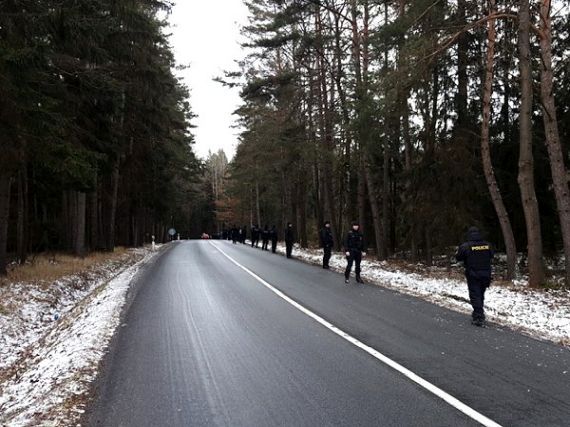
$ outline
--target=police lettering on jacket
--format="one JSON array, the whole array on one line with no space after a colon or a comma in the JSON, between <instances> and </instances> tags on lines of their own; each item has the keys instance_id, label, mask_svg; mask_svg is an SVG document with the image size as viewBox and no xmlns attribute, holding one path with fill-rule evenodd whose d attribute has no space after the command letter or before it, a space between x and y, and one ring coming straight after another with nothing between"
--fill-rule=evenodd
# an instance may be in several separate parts
<instances>
[{"instance_id":1,"label":"police lettering on jacket","mask_svg":"<svg viewBox=\"0 0 570 427\"><path fill-rule=\"evenodd\" d=\"M482 239L480 232L474 226L468 231L467 241L462 244L458 249L456 256L457 261L463 261L465 266L465 271L468 276L474 276L484 278L491 278L491 261L494 255L493 250L490 244Z\"/></svg>"}]
</instances>

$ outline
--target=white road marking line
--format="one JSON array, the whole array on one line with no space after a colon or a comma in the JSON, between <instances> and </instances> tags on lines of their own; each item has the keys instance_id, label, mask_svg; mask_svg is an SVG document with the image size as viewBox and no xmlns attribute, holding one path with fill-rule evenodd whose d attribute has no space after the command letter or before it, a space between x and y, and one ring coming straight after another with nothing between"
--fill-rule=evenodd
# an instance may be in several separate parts
<instances>
[{"instance_id":1,"label":"white road marking line","mask_svg":"<svg viewBox=\"0 0 570 427\"><path fill-rule=\"evenodd\" d=\"M267 288L300 311L328 329L369 354L400 373L420 386L443 400L472 419L487 427L501 427L500 425L462 402L403 366L384 355L375 349L363 343L311 311L292 299L250 270L235 260L215 244L211 242L208 242L213 246L223 255L240 268L253 277Z\"/></svg>"}]
</instances>

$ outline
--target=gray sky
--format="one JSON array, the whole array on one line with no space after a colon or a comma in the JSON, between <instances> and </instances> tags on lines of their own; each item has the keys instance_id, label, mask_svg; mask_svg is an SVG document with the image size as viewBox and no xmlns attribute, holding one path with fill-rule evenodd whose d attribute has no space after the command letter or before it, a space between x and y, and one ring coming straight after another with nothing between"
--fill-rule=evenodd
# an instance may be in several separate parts
<instances>
[{"instance_id":1,"label":"gray sky","mask_svg":"<svg viewBox=\"0 0 570 427\"><path fill-rule=\"evenodd\" d=\"M241 0L178 0L170 17L172 37L171 41L178 64L190 65L190 68L182 72L186 84L190 87L191 93L190 101L194 113L199 116L193 122L198 127L192 131L196 137L195 151L201 157L205 157L210 149L213 153L222 147L228 157L232 157L235 151L237 130L231 127L235 120L232 113L240 103L239 89L229 89L211 80L217 76L222 76L224 70L236 70L234 61L241 59L244 55L239 45L241 39L239 27L246 23L248 10Z\"/></svg>"}]
</instances>

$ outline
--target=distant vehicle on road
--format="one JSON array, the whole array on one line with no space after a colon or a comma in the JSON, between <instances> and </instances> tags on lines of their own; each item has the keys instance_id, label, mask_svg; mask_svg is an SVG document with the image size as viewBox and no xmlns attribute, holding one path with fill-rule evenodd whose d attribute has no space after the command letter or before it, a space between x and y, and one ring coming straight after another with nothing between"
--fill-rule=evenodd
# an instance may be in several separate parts
<instances>
[{"instance_id":1,"label":"distant vehicle on road","mask_svg":"<svg viewBox=\"0 0 570 427\"><path fill-rule=\"evenodd\" d=\"M209 235L206 233L202 233L201 238L202 239L210 239L210 235Z\"/></svg>"}]
</instances>

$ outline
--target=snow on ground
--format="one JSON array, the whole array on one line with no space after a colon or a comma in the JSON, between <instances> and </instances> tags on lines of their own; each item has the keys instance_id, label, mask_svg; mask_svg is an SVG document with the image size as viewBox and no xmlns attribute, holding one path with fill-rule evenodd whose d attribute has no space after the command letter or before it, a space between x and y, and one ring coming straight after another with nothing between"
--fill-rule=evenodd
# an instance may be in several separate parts
<instances>
[{"instance_id":1,"label":"snow on ground","mask_svg":"<svg viewBox=\"0 0 570 427\"><path fill-rule=\"evenodd\" d=\"M16 426L49 425L73 425L83 412L81 397L89 393L90 383L96 376L96 369L120 320L120 315L131 281L143 264L157 253L146 248L131 251L126 258L99 266L80 281L84 286L71 286L78 281L78 277L68 277L46 287L16 284L0 289L0 302L12 297L12 305L17 307L15 314L0 313L0 327L2 331L0 346L0 425Z\"/></svg>"},{"instance_id":2,"label":"snow on ground","mask_svg":"<svg viewBox=\"0 0 570 427\"><path fill-rule=\"evenodd\" d=\"M570 347L570 290L532 290L524 280L518 280L514 285L492 284L485 294L485 307L488 321L509 327L536 338L552 341ZM362 263L362 277L365 281L424 299L439 305L470 315L472 310L468 297L466 281L456 278L462 269L459 265L451 275L433 274L425 267L422 273L404 271L388 262L365 259ZM295 244L293 257L312 264L322 265L322 250L302 249ZM345 272L346 260L342 253L334 253L330 261L331 269L340 272ZM280 254L285 254L285 245L279 244L277 250ZM351 283L355 283L353 269Z\"/></svg>"}]
</instances>

